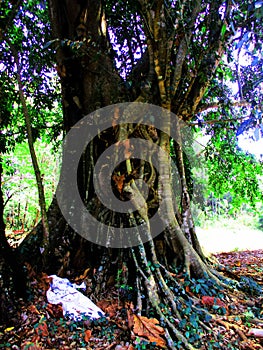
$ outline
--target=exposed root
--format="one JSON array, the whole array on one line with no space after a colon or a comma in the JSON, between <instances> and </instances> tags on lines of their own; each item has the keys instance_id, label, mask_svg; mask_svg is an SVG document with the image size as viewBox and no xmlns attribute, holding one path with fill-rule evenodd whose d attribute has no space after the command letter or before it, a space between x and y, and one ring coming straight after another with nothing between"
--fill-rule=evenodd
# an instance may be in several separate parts
<instances>
[{"instance_id":1,"label":"exposed root","mask_svg":"<svg viewBox=\"0 0 263 350\"><path fill-rule=\"evenodd\" d=\"M201 346L202 342L202 338L213 334L214 330L210 325L214 323L225 327L225 329L235 333L244 343L249 342L245 332L236 324L230 324L222 319L224 312L228 313L228 308L222 305L222 315L214 315L215 311L213 307L219 299L214 296L208 297L212 294L207 294L208 298L212 298L212 303L207 310L207 305L202 303L200 299L200 294L190 291L198 279L208 281L214 285L219 294L223 290L236 293L239 282L231 280L201 259L197 253L186 246L184 253L185 260L184 263L185 268L183 273L178 274L171 271L169 266L161 264L158 259L153 241L150 238L146 245L141 244L136 248L131 249L132 255L138 274L136 279L137 291L137 309L139 314L150 311L151 315L155 313L165 331L165 336L167 344L167 348L172 349L184 348L192 350ZM147 306L141 301L141 294L146 294L145 302ZM197 340L190 339L189 335L197 334ZM196 280L191 278L191 275L199 278ZM192 274L187 276L187 271ZM186 283L191 283L189 288ZM210 313L210 307L213 314Z\"/></svg>"},{"instance_id":2,"label":"exposed root","mask_svg":"<svg viewBox=\"0 0 263 350\"><path fill-rule=\"evenodd\" d=\"M135 253L132 248L133 257L136 267L140 273L144 280L145 285L148 292L149 299L151 304L154 308L156 312L167 326L170 331L167 330L165 334L166 334L168 344L170 344L170 349L177 349L177 347L173 345L175 339L181 341L185 348L191 350L195 349L188 341L184 336L174 325L165 314L160 307L161 302L159 297L158 288L156 281L156 278L160 277L159 273L155 278L152 272L148 267L147 272L147 277L140 267ZM174 300L170 299L172 295L171 291L168 295L170 297L168 298L171 303L173 310L176 306L174 301L177 298L173 294ZM140 246L140 252L144 250L143 246ZM146 253L145 250L143 256L146 257ZM179 315L178 311L179 310L175 309L177 314ZM162 279L163 281L163 276Z\"/></svg>"}]
</instances>

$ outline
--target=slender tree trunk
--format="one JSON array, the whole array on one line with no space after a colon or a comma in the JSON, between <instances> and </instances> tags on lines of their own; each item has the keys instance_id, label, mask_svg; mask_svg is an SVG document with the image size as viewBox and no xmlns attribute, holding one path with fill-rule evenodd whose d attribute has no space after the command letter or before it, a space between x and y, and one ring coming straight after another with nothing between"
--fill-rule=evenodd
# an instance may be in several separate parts
<instances>
[{"instance_id":1,"label":"slender tree trunk","mask_svg":"<svg viewBox=\"0 0 263 350\"><path fill-rule=\"evenodd\" d=\"M47 262L47 258L49 253L49 227L46 208L46 203L43 183L41 174L35 150L34 145L34 141L32 131L32 127L29 113L23 88L22 76L21 71L21 66L18 53L16 49L12 43L8 39L7 41L10 46L16 64L17 70L16 74L18 85L20 99L22 106L23 114L25 119L27 134L28 143L32 162L36 179L37 186L39 199L39 204L40 208L42 225L43 229L43 236L42 243L40 248L43 259L44 266Z\"/></svg>"}]
</instances>

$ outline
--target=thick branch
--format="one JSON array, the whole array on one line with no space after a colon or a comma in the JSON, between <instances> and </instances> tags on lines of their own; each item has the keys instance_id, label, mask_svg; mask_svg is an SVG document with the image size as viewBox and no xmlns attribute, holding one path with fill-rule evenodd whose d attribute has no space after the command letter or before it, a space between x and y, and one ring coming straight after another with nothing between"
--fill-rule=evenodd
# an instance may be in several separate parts
<instances>
[{"instance_id":1,"label":"thick branch","mask_svg":"<svg viewBox=\"0 0 263 350\"><path fill-rule=\"evenodd\" d=\"M222 34L222 28L224 24L225 26L225 21L220 19L219 10L220 4L216 3L213 3L210 13L209 19L208 38L207 48L203 56L203 60L198 68L198 74L193 84L192 84L190 92L187 93L187 98L181 103L180 108L177 113L183 116L185 121L192 117L196 112L198 106L213 77L214 73L220 62L224 51L224 47L226 39Z\"/></svg>"},{"instance_id":2,"label":"thick branch","mask_svg":"<svg viewBox=\"0 0 263 350\"><path fill-rule=\"evenodd\" d=\"M197 1L193 10L190 23L189 22L189 27L188 32L185 33L180 43L176 57L175 66L175 70L173 78L172 87L172 96L175 96L182 76L182 70L185 60L188 49L188 45L192 35L193 35L193 27L196 20L196 18L200 10L200 1Z\"/></svg>"}]
</instances>

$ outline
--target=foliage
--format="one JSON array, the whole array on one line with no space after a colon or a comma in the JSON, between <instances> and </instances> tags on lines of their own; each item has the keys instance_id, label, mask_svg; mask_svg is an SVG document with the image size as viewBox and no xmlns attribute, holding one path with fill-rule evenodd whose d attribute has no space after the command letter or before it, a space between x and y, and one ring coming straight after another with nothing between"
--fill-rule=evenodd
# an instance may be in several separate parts
<instances>
[{"instance_id":1,"label":"foliage","mask_svg":"<svg viewBox=\"0 0 263 350\"><path fill-rule=\"evenodd\" d=\"M106 312L106 317L92 321L86 318L81 321L75 321L63 316L61 305L53 305L46 302L45 294L47 275L36 275L31 268L30 277L30 301L26 303L20 300L22 312L18 318L15 314L10 314L6 325L0 326L1 348L10 347L25 349L35 346L36 348L83 347L88 347L92 348L115 345L124 350L145 349L160 349L155 342L149 342L148 335L155 335L161 342L162 319L159 326L154 319L137 316L132 309L132 303L121 303L113 297L115 290L108 291L108 295L97 304ZM248 335L248 330L253 331L255 325L250 321L262 323L262 309L257 297L248 290L248 296L219 290L210 292L211 297L201 298L202 302L200 306L189 301L187 306L184 310L184 316L180 322L171 311L167 310L177 327L185 332L185 335L190 342L200 346L207 344L207 349L222 348L237 349L240 344L246 343L249 348L257 347L261 341ZM235 252L216 255L220 262L226 264L228 269L250 279L254 276L258 277L258 268L262 267L263 255L261 250L256 252ZM198 292L194 289L199 285L205 288L204 293L209 292L209 288L217 287L210 284L209 280L185 280L184 299L193 292L196 297L200 293L201 287ZM203 330L199 325L200 319L208 327L212 328L209 332ZM238 261L245 261L240 267L243 271L236 271ZM183 344L179 341L174 341L173 345L180 348ZM222 307L218 304L227 305L226 313L222 313ZM141 336L143 326L148 329ZM210 310L213 314L207 314L206 310ZM81 281L79 275L75 280ZM194 306L196 312L191 312ZM262 325L256 327L262 330ZM262 278L258 283L263 283ZM257 254L258 259L254 260ZM165 304L160 306L165 308Z\"/></svg>"},{"instance_id":2,"label":"foliage","mask_svg":"<svg viewBox=\"0 0 263 350\"><path fill-rule=\"evenodd\" d=\"M261 295L262 291L262 287L259 286L253 279L246 277L241 276L240 283L241 288L249 293L253 295Z\"/></svg>"},{"instance_id":3,"label":"foliage","mask_svg":"<svg viewBox=\"0 0 263 350\"><path fill-rule=\"evenodd\" d=\"M60 117L61 113L58 102L60 94L57 88L57 79L54 73L54 52L50 49L42 49L50 37L50 29L47 11L45 2L41 1L14 2L2 1L0 15L1 21L0 25L1 37L0 45L2 53L1 76L1 116L0 120L1 124L1 152L5 151L5 147L14 146L15 142L21 142L26 139L25 124L21 109L16 79L16 68L14 63L13 54L9 46L9 41L13 45L19 54L22 67L22 72L24 91L26 97L32 125L34 141L44 133L49 140L57 138L60 135L62 126Z\"/></svg>"},{"instance_id":4,"label":"foliage","mask_svg":"<svg viewBox=\"0 0 263 350\"><path fill-rule=\"evenodd\" d=\"M26 146L17 144L24 142L27 138L25 121L21 105L16 77L17 68L14 62L14 56L13 47L17 52L21 61L23 91L25 96L32 129L33 141L41 139L48 143L55 141L54 146L58 147L62 126L61 121L60 94L57 87L57 79L54 73L53 63L54 59L54 52L50 49L44 49L46 42L50 37L50 29L46 5L41 1L15 2L1 1L0 23L1 39L0 45L2 53L1 74L1 110L0 123L1 127L0 138L0 150L1 154L9 153L2 156L4 172L4 191L6 203L5 213L9 228L22 230L32 228L38 219L38 211L35 181L33 179L34 174L27 156ZM41 169L44 178L50 177L45 167L48 159L44 160L42 152L42 164ZM47 206L51 201L51 197L54 192L51 182L46 189L48 193ZM17 154L25 158L17 161ZM21 192L19 197L18 192Z\"/></svg>"},{"instance_id":5,"label":"foliage","mask_svg":"<svg viewBox=\"0 0 263 350\"><path fill-rule=\"evenodd\" d=\"M262 163L249 153L242 151L238 142L238 137L249 132L252 140L257 141L263 137L262 110L263 105L262 92L262 34L259 23L263 15L263 8L261 2L253 1L254 2L245 1L230 9L230 15L228 24L225 29L227 35L232 31L232 38L229 45L225 49L225 53L213 77L200 105L196 123L203 134L210 135L210 139L205 149L206 162L205 167L208 173L208 195L211 191L215 197L221 200L223 196L229 196L230 212L239 210L243 203L250 203L254 208L256 203L262 201ZM243 26L242 21L246 18L247 22Z\"/></svg>"},{"instance_id":6,"label":"foliage","mask_svg":"<svg viewBox=\"0 0 263 350\"><path fill-rule=\"evenodd\" d=\"M208 170L208 191L213 192L215 197L220 198L224 196L228 196L227 200L231 207L229 211L232 212L242 207L243 203L248 203L253 207L263 199L261 189L262 176L263 165L251 155L245 154L237 145L237 141L233 130L222 130L220 127L216 128L214 126L213 134L206 148L206 166Z\"/></svg>"},{"instance_id":7,"label":"foliage","mask_svg":"<svg viewBox=\"0 0 263 350\"><path fill-rule=\"evenodd\" d=\"M3 185L5 208L5 212L7 228L9 230L30 230L37 222L39 218L39 208L36 204L38 200L37 190L35 177L31 162L28 146L26 143L16 144L16 145L11 153L5 153L2 158L3 160ZM58 155L52 154L52 146L38 140L35 144L42 174L46 197L47 207L50 205L56 188L56 184L58 180L59 164Z\"/></svg>"}]
</instances>

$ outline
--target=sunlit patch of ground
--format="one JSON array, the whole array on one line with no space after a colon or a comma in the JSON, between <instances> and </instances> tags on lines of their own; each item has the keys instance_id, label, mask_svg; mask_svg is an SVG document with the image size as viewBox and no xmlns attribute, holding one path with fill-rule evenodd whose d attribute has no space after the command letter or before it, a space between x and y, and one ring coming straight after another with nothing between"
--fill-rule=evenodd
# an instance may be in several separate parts
<instances>
[{"instance_id":1,"label":"sunlit patch of ground","mask_svg":"<svg viewBox=\"0 0 263 350\"><path fill-rule=\"evenodd\" d=\"M234 251L235 250L252 250L263 249L263 231L260 230L253 227L248 226L244 223L231 219L224 219L219 222L213 224L209 223L201 228L202 227L196 227L197 234L201 244L207 252L213 253Z\"/></svg>"}]
</instances>

